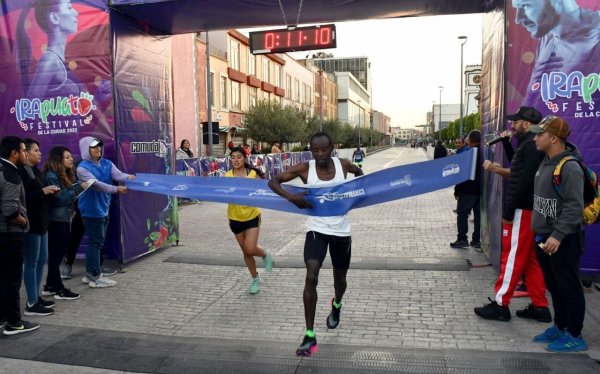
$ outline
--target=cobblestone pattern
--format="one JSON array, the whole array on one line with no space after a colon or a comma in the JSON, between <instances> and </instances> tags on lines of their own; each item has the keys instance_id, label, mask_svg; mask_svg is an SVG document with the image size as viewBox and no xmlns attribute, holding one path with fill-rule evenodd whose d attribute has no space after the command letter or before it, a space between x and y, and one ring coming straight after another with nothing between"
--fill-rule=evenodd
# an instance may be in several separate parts
<instances>
[{"instance_id":1,"label":"cobblestone pattern","mask_svg":"<svg viewBox=\"0 0 600 374\"><path fill-rule=\"evenodd\" d=\"M184 205L181 209L181 245L156 252L127 265L124 272L114 276L120 285L107 289L91 289L80 282L80 276L65 282L66 286L83 295L79 301L57 301L55 315L29 319L44 323L167 335L269 340L286 342L292 351L300 340L304 327L302 297L304 269L274 269L272 273L261 272L262 290L254 297L246 293L251 279L246 268L183 264L163 262L170 255L184 253L200 254L217 252L241 257L241 252L227 224L224 204L201 203ZM331 270L322 269L318 291L320 296L316 318L316 332L320 343L359 345L364 344L391 347L476 349L524 352L543 352L543 346L531 343L531 337L549 326L515 317L508 323L482 320L473 313L473 307L483 305L492 294L496 274L490 266L462 272L350 270L340 327L328 332L325 323L333 290ZM352 211L354 256L430 258L438 257L469 258L475 263L486 262L485 256L469 250L454 250L447 245L456 238L453 189L446 189L424 195ZM279 212L264 210L260 243L275 255L302 253L306 217ZM426 160L424 151L396 148L368 157L365 170ZM588 313L584 333L590 346L589 355L600 360L599 292L588 294ZM513 300L512 313L528 304L527 298ZM82 264L77 262L74 272L82 275Z\"/></svg>"}]
</instances>

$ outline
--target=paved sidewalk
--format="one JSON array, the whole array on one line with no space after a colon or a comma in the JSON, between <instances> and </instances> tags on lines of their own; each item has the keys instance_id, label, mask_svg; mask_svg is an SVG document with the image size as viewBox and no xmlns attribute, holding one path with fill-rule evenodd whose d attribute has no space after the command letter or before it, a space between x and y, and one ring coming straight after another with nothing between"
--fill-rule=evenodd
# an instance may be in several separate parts
<instances>
[{"instance_id":1,"label":"paved sidewalk","mask_svg":"<svg viewBox=\"0 0 600 374\"><path fill-rule=\"evenodd\" d=\"M37 336L51 344L50 331L54 337L64 330L64 339L73 336L115 334L115 346L121 346L124 340L144 342L144 336L158 345L176 344L179 348L188 338L199 343L229 339L233 342L266 342L289 354L291 360L304 330L302 295L305 271L300 267L305 231L305 217L263 209L263 223L259 242L274 255L276 266L271 273L260 272L262 281L261 292L254 296L247 294L250 279L239 248L227 224L225 204L202 203L182 205L180 212L181 241L179 246L156 252L127 265L123 272L114 276L120 285L109 289L91 289L80 282L80 275L66 282L66 286L83 295L79 301L57 301L56 313L50 317L29 318L42 324L40 330L22 337L0 338L0 358L0 372L62 372L62 366L49 365L42 370L39 362L13 359L34 359L42 356L20 356L3 349L15 343L29 344ZM530 338L550 325L517 318L514 313L528 304L528 298L515 299L511 305L513 320L507 323L484 320L473 314L473 307L483 305L493 294L493 285L496 275L492 267L468 268L466 259L475 264L488 263L484 256L469 249L455 250L448 245L456 236L455 200L451 188L427 194L351 211L354 269L350 269L341 323L337 330L327 330L325 323L333 290L331 269L325 268L321 271L315 329L321 350L319 358L326 359L327 347L333 352L359 346L377 347L390 354L417 351L434 355L447 350L464 354L496 354L503 358L524 354L541 355L551 362L557 355L545 353L542 345L532 343ZM583 333L591 349L583 354L563 355L567 361L575 358L600 360L600 292L587 293L587 314ZM368 156L364 168L367 173L383 168L427 160L424 151L407 148L393 148ZM103 366L100 362L84 366L129 370L124 367ZM82 276L82 264L78 263L74 271ZM54 360L56 364L72 362L67 357L64 361ZM90 367L85 373L96 373Z\"/></svg>"}]
</instances>

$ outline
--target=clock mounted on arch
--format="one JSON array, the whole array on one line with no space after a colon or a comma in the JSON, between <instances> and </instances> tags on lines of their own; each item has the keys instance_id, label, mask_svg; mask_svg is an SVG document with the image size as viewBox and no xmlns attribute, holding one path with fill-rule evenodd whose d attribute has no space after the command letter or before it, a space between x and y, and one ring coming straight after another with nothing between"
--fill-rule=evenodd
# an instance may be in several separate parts
<instances>
[{"instance_id":1,"label":"clock mounted on arch","mask_svg":"<svg viewBox=\"0 0 600 374\"><path fill-rule=\"evenodd\" d=\"M257 54L281 53L285 52L334 48L336 47L336 30L334 24L327 24L318 26L298 27L291 30L287 29L267 30L253 32L249 32L250 46L251 53Z\"/></svg>"}]
</instances>

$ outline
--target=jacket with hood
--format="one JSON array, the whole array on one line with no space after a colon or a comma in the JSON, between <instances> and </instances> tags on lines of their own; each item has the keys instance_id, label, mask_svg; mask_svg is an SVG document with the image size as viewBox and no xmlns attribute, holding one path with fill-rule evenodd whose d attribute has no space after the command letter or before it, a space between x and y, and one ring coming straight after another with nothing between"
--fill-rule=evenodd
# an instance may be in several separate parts
<instances>
[{"instance_id":1,"label":"jacket with hood","mask_svg":"<svg viewBox=\"0 0 600 374\"><path fill-rule=\"evenodd\" d=\"M570 234L580 233L583 228L583 222L582 213L584 206L583 194L584 188L584 178L583 171L577 162L566 162L561 169L560 195L556 190L553 181L553 172L558 163L563 157L568 155L581 156L574 146L568 144L566 150L550 159L545 156L535 175L534 202L532 218L532 229L535 234L544 237L551 236L560 241Z\"/></svg>"},{"instance_id":2,"label":"jacket with hood","mask_svg":"<svg viewBox=\"0 0 600 374\"><path fill-rule=\"evenodd\" d=\"M25 226L19 225L11 222L20 215L26 218L28 217L26 206L26 199L25 190L18 171L17 167L9 161L2 158L0 161L0 235L7 237L22 237L29 229L29 218Z\"/></svg>"},{"instance_id":3,"label":"jacket with hood","mask_svg":"<svg viewBox=\"0 0 600 374\"><path fill-rule=\"evenodd\" d=\"M112 181L123 182L127 179L128 175L119 170L111 161L101 156L98 161L92 161L89 151L89 146L95 137L85 137L79 140L79 146L82 159L77 168L77 173L78 179L82 182L86 182L92 179L97 180L78 198L78 204L82 217L95 218L107 217L111 199L110 194L117 194L117 186L112 184Z\"/></svg>"},{"instance_id":4,"label":"jacket with hood","mask_svg":"<svg viewBox=\"0 0 600 374\"><path fill-rule=\"evenodd\" d=\"M510 172L508 182L506 203L504 207L502 218L508 221L513 221L516 208L517 209L533 210L533 199L534 177L540 163L544 157L544 153L537 150L533 139L536 134L528 132L518 137L519 143L511 161Z\"/></svg>"}]
</instances>

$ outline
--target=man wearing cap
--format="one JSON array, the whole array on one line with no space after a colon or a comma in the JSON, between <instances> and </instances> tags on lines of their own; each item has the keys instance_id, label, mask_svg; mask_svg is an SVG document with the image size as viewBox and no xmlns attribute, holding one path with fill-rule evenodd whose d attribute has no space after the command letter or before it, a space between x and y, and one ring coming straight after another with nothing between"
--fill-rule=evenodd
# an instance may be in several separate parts
<instances>
[{"instance_id":1,"label":"man wearing cap","mask_svg":"<svg viewBox=\"0 0 600 374\"><path fill-rule=\"evenodd\" d=\"M78 204L89 241L86 253L86 274L82 279L83 283L88 283L91 288L99 288L115 286L117 282L102 275L100 268L100 250L104 244L106 232L108 227L109 209L112 194L125 194L128 189L124 186L114 186L111 181L123 182L128 179L135 179L135 176L123 173L109 160L103 157L103 142L96 138L90 136L80 139L79 144L82 160L77 169L78 178L82 182L94 181L90 188L79 197Z\"/></svg>"},{"instance_id":2,"label":"man wearing cap","mask_svg":"<svg viewBox=\"0 0 600 374\"><path fill-rule=\"evenodd\" d=\"M516 311L517 317L532 319L542 322L551 322L551 317L545 292L545 287L543 275L536 257L534 237L531 227L531 220L533 205L533 186L534 178L537 168L543 157L543 152L537 151L533 139L535 135L530 132L530 127L540 122L541 118L540 112L531 107L521 107L517 113L506 116L507 119L512 121L512 127L518 139L518 146L512 157L510 169L503 168L498 164L486 160L483 164L485 170L501 175L508 178L507 196L502 215L502 245L500 271L495 287L496 294L494 300L482 307L473 308L475 313L485 319L507 321L511 319L509 304L521 275L525 275L527 287L532 302L525 309ZM507 139L503 143L507 149L507 154L512 154L512 147Z\"/></svg>"},{"instance_id":3,"label":"man wearing cap","mask_svg":"<svg viewBox=\"0 0 600 374\"><path fill-rule=\"evenodd\" d=\"M568 144L566 140L570 132L568 123L560 117L548 116L537 126L531 126L530 132L535 133L535 143L538 150L544 152L545 156L535 175L534 188L534 203L532 221L532 228L536 236L538 260L543 271L546 284L553 300L554 320L555 324L539 335L534 337L532 341L547 344L546 349L553 352L571 352L587 350L587 345L581 335L585 313L585 299L579 279L579 263L583 248L583 230L582 221L584 181L583 171L577 162L565 162L560 170L560 192L556 189L553 180L553 173L559 162L564 156L581 156L574 146Z\"/></svg>"}]
</instances>

